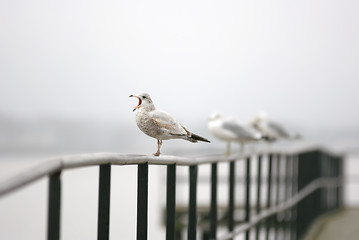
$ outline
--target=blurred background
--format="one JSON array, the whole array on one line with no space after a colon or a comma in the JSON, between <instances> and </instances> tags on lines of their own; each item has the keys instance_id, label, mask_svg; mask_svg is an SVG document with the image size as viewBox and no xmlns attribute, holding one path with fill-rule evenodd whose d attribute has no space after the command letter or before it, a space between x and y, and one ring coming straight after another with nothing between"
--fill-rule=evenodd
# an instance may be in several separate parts
<instances>
[{"instance_id":1,"label":"blurred background","mask_svg":"<svg viewBox=\"0 0 359 240\"><path fill-rule=\"evenodd\" d=\"M292 130L301 134L306 142L323 144L349 154L352 161L346 166L354 172L359 146L359 80L359 2L354 0L336 1L203 1L197 0L176 2L156 0L152 1L22 1L1 0L0 8L0 179L6 178L34 164L54 156L87 152L152 153L156 151L156 141L146 136L137 128L132 110L137 103L136 99L129 98L129 94L150 93L156 107L170 113L191 131L212 140L211 146L176 140L163 142L162 154L189 155L224 151L225 144L213 139L207 128L208 117L214 111L237 117L245 124L255 113L263 111ZM63 239L96 239L97 176L97 167L64 172L64 193ZM46 191L47 183L45 179L30 187L0 199L0 239L45 239L46 211ZM113 204L112 224L123 227L111 227L112 237L127 231L130 240L135 233L135 213L128 210L134 199L124 199L123 191L130 191L135 199L136 169L118 167L113 170L113 178L118 178L118 185L113 189L112 198L122 204ZM152 189L156 189L149 203L161 207L163 202L161 167L151 167ZM158 219L150 230L155 239L163 239L160 216L154 211ZM359 197L349 195L349 200L354 204ZM29 226L27 231L15 231L20 227ZM126 210L128 219L122 219ZM86 194L77 191L81 188Z\"/></svg>"}]
</instances>

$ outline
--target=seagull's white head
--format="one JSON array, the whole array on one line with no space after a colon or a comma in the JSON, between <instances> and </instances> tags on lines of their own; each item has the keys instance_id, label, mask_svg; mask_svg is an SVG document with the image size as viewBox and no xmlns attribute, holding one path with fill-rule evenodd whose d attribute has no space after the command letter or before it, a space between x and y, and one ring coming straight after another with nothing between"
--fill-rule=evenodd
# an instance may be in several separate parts
<instances>
[{"instance_id":1,"label":"seagull's white head","mask_svg":"<svg viewBox=\"0 0 359 240\"><path fill-rule=\"evenodd\" d=\"M249 121L249 123L253 124L251 125L255 124L258 124L262 122L266 122L268 119L268 115L264 112L259 112L259 113L252 117Z\"/></svg>"},{"instance_id":2,"label":"seagull's white head","mask_svg":"<svg viewBox=\"0 0 359 240\"><path fill-rule=\"evenodd\" d=\"M259 127L265 125L266 125L268 121L268 115L264 112L260 112L254 116L248 121L251 126L257 129L262 127Z\"/></svg>"},{"instance_id":3,"label":"seagull's white head","mask_svg":"<svg viewBox=\"0 0 359 240\"><path fill-rule=\"evenodd\" d=\"M212 113L210 117L209 116L209 121L213 121L221 119L223 119L223 115L220 113L215 112L217 113Z\"/></svg>"},{"instance_id":4,"label":"seagull's white head","mask_svg":"<svg viewBox=\"0 0 359 240\"><path fill-rule=\"evenodd\" d=\"M264 121L268 120L268 114L266 112L260 111L262 112L257 113L256 117L262 121Z\"/></svg>"},{"instance_id":5,"label":"seagull's white head","mask_svg":"<svg viewBox=\"0 0 359 240\"><path fill-rule=\"evenodd\" d=\"M149 94L147 93L141 93L143 94L135 95L131 95L128 97L134 97L138 98L139 101L137 106L134 107L133 111L140 108L147 108L149 110L154 110L155 108L151 98Z\"/></svg>"}]
</instances>

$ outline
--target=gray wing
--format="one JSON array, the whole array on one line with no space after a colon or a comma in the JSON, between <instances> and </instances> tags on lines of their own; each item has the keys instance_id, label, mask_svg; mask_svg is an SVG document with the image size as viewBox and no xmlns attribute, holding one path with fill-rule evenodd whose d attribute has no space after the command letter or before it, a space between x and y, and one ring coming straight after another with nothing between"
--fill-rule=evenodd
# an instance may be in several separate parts
<instances>
[{"instance_id":1,"label":"gray wing","mask_svg":"<svg viewBox=\"0 0 359 240\"><path fill-rule=\"evenodd\" d=\"M275 131L276 134L280 136L278 137L286 138L290 138L290 134L280 125L274 122L268 122L268 124L269 128L270 128L274 131Z\"/></svg>"},{"instance_id":2,"label":"gray wing","mask_svg":"<svg viewBox=\"0 0 359 240\"><path fill-rule=\"evenodd\" d=\"M230 121L224 121L222 127L223 125L223 128L233 133L240 139L258 139L260 138L259 133L252 131L251 131L245 127L238 124L238 123Z\"/></svg>"},{"instance_id":3,"label":"gray wing","mask_svg":"<svg viewBox=\"0 0 359 240\"><path fill-rule=\"evenodd\" d=\"M150 112L150 117L154 124L163 129L168 131L170 135L176 135L178 136L187 135L187 132L179 122L172 117L172 116L165 112L157 110Z\"/></svg>"}]
</instances>

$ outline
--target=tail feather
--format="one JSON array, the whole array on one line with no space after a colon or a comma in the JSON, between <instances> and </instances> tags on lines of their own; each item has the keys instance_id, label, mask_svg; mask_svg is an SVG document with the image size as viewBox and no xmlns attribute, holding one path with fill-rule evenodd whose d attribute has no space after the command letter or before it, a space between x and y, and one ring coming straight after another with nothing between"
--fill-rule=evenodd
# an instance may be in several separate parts
<instances>
[{"instance_id":1,"label":"tail feather","mask_svg":"<svg viewBox=\"0 0 359 240\"><path fill-rule=\"evenodd\" d=\"M192 141L193 139L193 142L201 141L210 143L210 141L205 138L195 134L191 133L190 138Z\"/></svg>"},{"instance_id":2,"label":"tail feather","mask_svg":"<svg viewBox=\"0 0 359 240\"><path fill-rule=\"evenodd\" d=\"M205 138L202 137L198 135L194 134L189 131L183 126L181 125L186 132L187 133L187 137L186 140L190 141L196 143L194 142L201 141L210 143L210 141Z\"/></svg>"},{"instance_id":3,"label":"tail feather","mask_svg":"<svg viewBox=\"0 0 359 240\"><path fill-rule=\"evenodd\" d=\"M276 139L272 137L266 135L262 135L261 139L262 139L269 142L274 142Z\"/></svg>"}]
</instances>

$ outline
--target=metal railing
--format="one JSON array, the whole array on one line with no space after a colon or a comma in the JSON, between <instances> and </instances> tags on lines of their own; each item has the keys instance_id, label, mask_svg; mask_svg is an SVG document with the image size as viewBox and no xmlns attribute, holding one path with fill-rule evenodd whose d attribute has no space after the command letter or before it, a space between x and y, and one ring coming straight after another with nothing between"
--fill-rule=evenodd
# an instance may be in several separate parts
<instances>
[{"instance_id":1,"label":"metal railing","mask_svg":"<svg viewBox=\"0 0 359 240\"><path fill-rule=\"evenodd\" d=\"M100 153L69 156L52 159L20 175L0 183L0 197L43 177L49 177L48 217L47 234L47 239L56 240L60 239L61 183L61 172L67 169L98 165L99 169L98 235L98 239L109 239L111 165L138 165L137 217L137 240L143 240L148 239L147 233L148 217L148 165L167 165L166 214L166 239L170 240L180 236L176 227L176 168L180 166L189 167L189 200L187 214L187 239L193 240L197 238L198 232L202 232L202 239L215 239L219 240L232 239L236 236L243 235L245 239L278 239L280 234L282 239L300 239L303 235L312 221L320 214L343 207L343 156L318 148L304 149L278 150L267 153L258 151L255 155L211 156L186 158L171 156L126 155L111 153ZM211 187L208 228L198 228L197 199L198 167L204 164L211 164L211 170L210 183ZM218 218L218 164L229 164L229 170L228 185L229 189L228 204L224 222ZM238 161L244 161L245 167L245 192L239 195L244 197L244 216L239 219L235 213L239 210L235 206L235 194L236 175L235 166ZM257 161L256 176L252 176L251 165L252 161ZM220 234L216 231L221 227L227 228L227 233ZM251 200L251 190L255 186L255 199ZM267 161L267 168L263 168L263 161ZM262 194L264 187L266 192L265 199ZM264 198L266 203L264 208L262 203Z\"/></svg>"}]
</instances>

